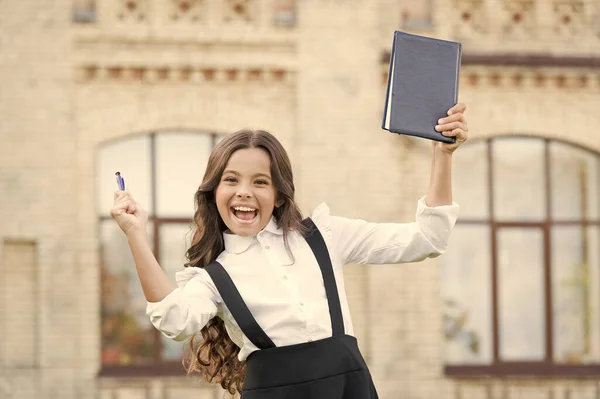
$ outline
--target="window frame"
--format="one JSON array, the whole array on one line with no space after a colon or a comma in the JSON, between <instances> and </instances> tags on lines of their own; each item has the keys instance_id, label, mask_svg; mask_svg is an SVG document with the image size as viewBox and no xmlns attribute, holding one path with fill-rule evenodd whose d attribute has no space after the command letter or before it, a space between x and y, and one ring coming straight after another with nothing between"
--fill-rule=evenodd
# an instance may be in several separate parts
<instances>
[{"instance_id":1,"label":"window frame","mask_svg":"<svg viewBox=\"0 0 600 399\"><path fill-rule=\"evenodd\" d=\"M492 321L492 363L487 365L476 365L444 364L444 371L446 376L457 378L480 378L484 376L500 377L505 376L533 376L558 377L571 376L596 378L600 373L600 362L589 364L569 364L555 363L553 359L554 347L553 326L554 318L553 313L551 253L552 228L556 226L600 226L600 217L595 220L590 219L552 220L552 214L551 143L569 146L596 157L600 160L600 153L584 146L564 140L554 139L531 135L491 136L474 142L486 141L486 152L488 207L488 219L466 218L459 218L456 225L487 225L490 230L491 269ZM502 228L538 228L543 230L544 309L545 315L545 357L543 361L502 361L500 357L499 336L499 320L498 233ZM531 140L535 139L543 141L544 149L543 161L545 210L543 221L495 220L494 215L494 181L493 142L506 139L514 140L523 139Z\"/></svg>"},{"instance_id":2,"label":"window frame","mask_svg":"<svg viewBox=\"0 0 600 399\"><path fill-rule=\"evenodd\" d=\"M172 224L189 226L193 221L193 214L190 218L182 217L160 217L157 213L157 162L156 143L158 135L164 136L169 134L186 133L210 136L212 149L223 136L213 131L170 129L159 131L153 131L121 137L103 142L97 147L96 151L101 152L103 146L141 136L148 137L150 150L149 158L150 164L151 208L147 210L149 215L148 221L151 225L152 245L153 255L160 261L160 255L161 236L160 231L162 226ZM162 360L162 353L163 347L160 330L153 328L154 350L154 363L143 365L129 364L125 365L113 364L105 364L100 361L99 377L144 377L167 376L185 376L186 372L181 361L167 360ZM103 221L111 220L110 216L97 214L97 239L100 240ZM104 342L102 332L100 329L100 352L104 347ZM102 252L99 248L99 263L102 264ZM99 283L101 296L102 294L101 279ZM100 306L102 306L102 298L100 298ZM97 310L101 315L101 307ZM102 323L102 316L99 322Z\"/></svg>"}]
</instances>

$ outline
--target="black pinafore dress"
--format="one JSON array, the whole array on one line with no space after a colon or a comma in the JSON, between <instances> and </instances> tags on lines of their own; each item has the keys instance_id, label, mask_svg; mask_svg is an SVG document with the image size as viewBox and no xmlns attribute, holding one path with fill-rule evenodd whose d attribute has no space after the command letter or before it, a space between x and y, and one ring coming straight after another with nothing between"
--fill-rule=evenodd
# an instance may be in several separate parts
<instances>
[{"instance_id":1,"label":"black pinafore dress","mask_svg":"<svg viewBox=\"0 0 600 399\"><path fill-rule=\"evenodd\" d=\"M306 219L302 222L310 229L306 239L318 262L323 277L332 325L332 336L321 340L281 347L277 347L258 324L252 315L225 269L217 262L213 262L205 267L212 279L222 298L244 334L259 349L250 354L247 360L247 371L243 386L241 399L378 399L371 375L358 347L356 337L345 334L340 302L332 265L326 245L320 232L311 219Z\"/></svg>"}]
</instances>

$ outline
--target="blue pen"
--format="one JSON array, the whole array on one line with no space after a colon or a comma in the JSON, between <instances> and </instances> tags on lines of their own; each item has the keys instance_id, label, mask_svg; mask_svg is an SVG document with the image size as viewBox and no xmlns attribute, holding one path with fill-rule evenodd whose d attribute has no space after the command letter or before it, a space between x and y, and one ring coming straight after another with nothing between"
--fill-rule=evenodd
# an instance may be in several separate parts
<instances>
[{"instance_id":1,"label":"blue pen","mask_svg":"<svg viewBox=\"0 0 600 399\"><path fill-rule=\"evenodd\" d=\"M126 190L125 189L125 184L124 179L121 175L120 172L116 172L116 179L118 186L118 188L122 191Z\"/></svg>"}]
</instances>

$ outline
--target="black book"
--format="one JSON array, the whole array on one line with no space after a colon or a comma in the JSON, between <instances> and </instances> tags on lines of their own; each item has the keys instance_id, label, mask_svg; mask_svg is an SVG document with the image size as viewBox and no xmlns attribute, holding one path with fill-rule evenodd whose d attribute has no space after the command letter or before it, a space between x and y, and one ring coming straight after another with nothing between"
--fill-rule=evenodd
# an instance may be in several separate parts
<instances>
[{"instance_id":1,"label":"black book","mask_svg":"<svg viewBox=\"0 0 600 399\"><path fill-rule=\"evenodd\" d=\"M438 119L445 117L449 109L457 103L461 54L461 43L443 40L395 31L390 61L385 105L383 116L382 128L394 133L409 135L453 144L456 138L444 136L435 129Z\"/></svg>"}]
</instances>

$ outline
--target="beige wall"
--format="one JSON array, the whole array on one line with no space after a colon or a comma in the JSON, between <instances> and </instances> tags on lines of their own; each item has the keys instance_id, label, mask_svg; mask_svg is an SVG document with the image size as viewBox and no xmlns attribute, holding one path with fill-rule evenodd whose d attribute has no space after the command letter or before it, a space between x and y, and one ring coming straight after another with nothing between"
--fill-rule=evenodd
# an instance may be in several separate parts
<instances>
[{"instance_id":1,"label":"beige wall","mask_svg":"<svg viewBox=\"0 0 600 399\"><path fill-rule=\"evenodd\" d=\"M35 332L36 361L20 365L9 355L0 360L0 398L222 398L220 390L185 379L96 379L100 360L98 243L94 185L94 152L99 142L140 132L182 128L228 133L242 127L261 127L276 133L289 151L294 164L300 204L306 213L325 200L336 214L378 221L412 219L417 199L427 190L430 143L391 135L380 129L383 94L381 53L389 48L392 31L401 27L401 13L411 2L383 0L377 2L304 0L299 2L297 27L273 27L271 0L255 1L255 25L219 22L226 9L212 5L202 26L192 21L168 22L168 2L155 0L144 22L118 21L118 1L98 1L98 23L77 27L70 19L71 1L36 2L7 0L0 2L0 256L5 265L26 264L32 252L13 250L14 242L34 246L35 269L27 269L39 288L35 301L15 299L11 279L18 278L0 267L0 332L4 334L0 355L17 345L32 346L26 338ZM348 267L346 282L358 338L383 398L595 398L597 381L501 380L456 382L443 377L443 344L440 314L438 261L430 260L417 265ZM600 76L597 69L464 66L459 99L467 104L472 138L510 134L531 134L568 140L600 152ZM509 19L495 8L503 1L434 1L433 26L417 33L464 41L464 52L533 52L543 49L565 54L594 55L600 52L600 41L594 19L600 5L589 0L579 23L588 28L572 33L551 29L557 22L543 0L527 16L539 20L539 28L506 30ZM21 334L10 329L11 316L21 312L36 312ZM481 17L479 24L461 23L459 10L470 4ZM521 86L515 86L510 78L516 71L525 76ZM556 74L567 75L566 87L555 84ZM536 85L536 73L548 77L544 87ZM493 85L488 76L500 74L500 86ZM585 87L576 86L580 75L589 77ZM185 80L180 72L189 66L194 70ZM420 8L414 12L421 18L428 10ZM214 69L214 78L207 80L205 72ZM227 71L238 70L233 80ZM477 85L468 77L478 75Z\"/></svg>"}]
</instances>

